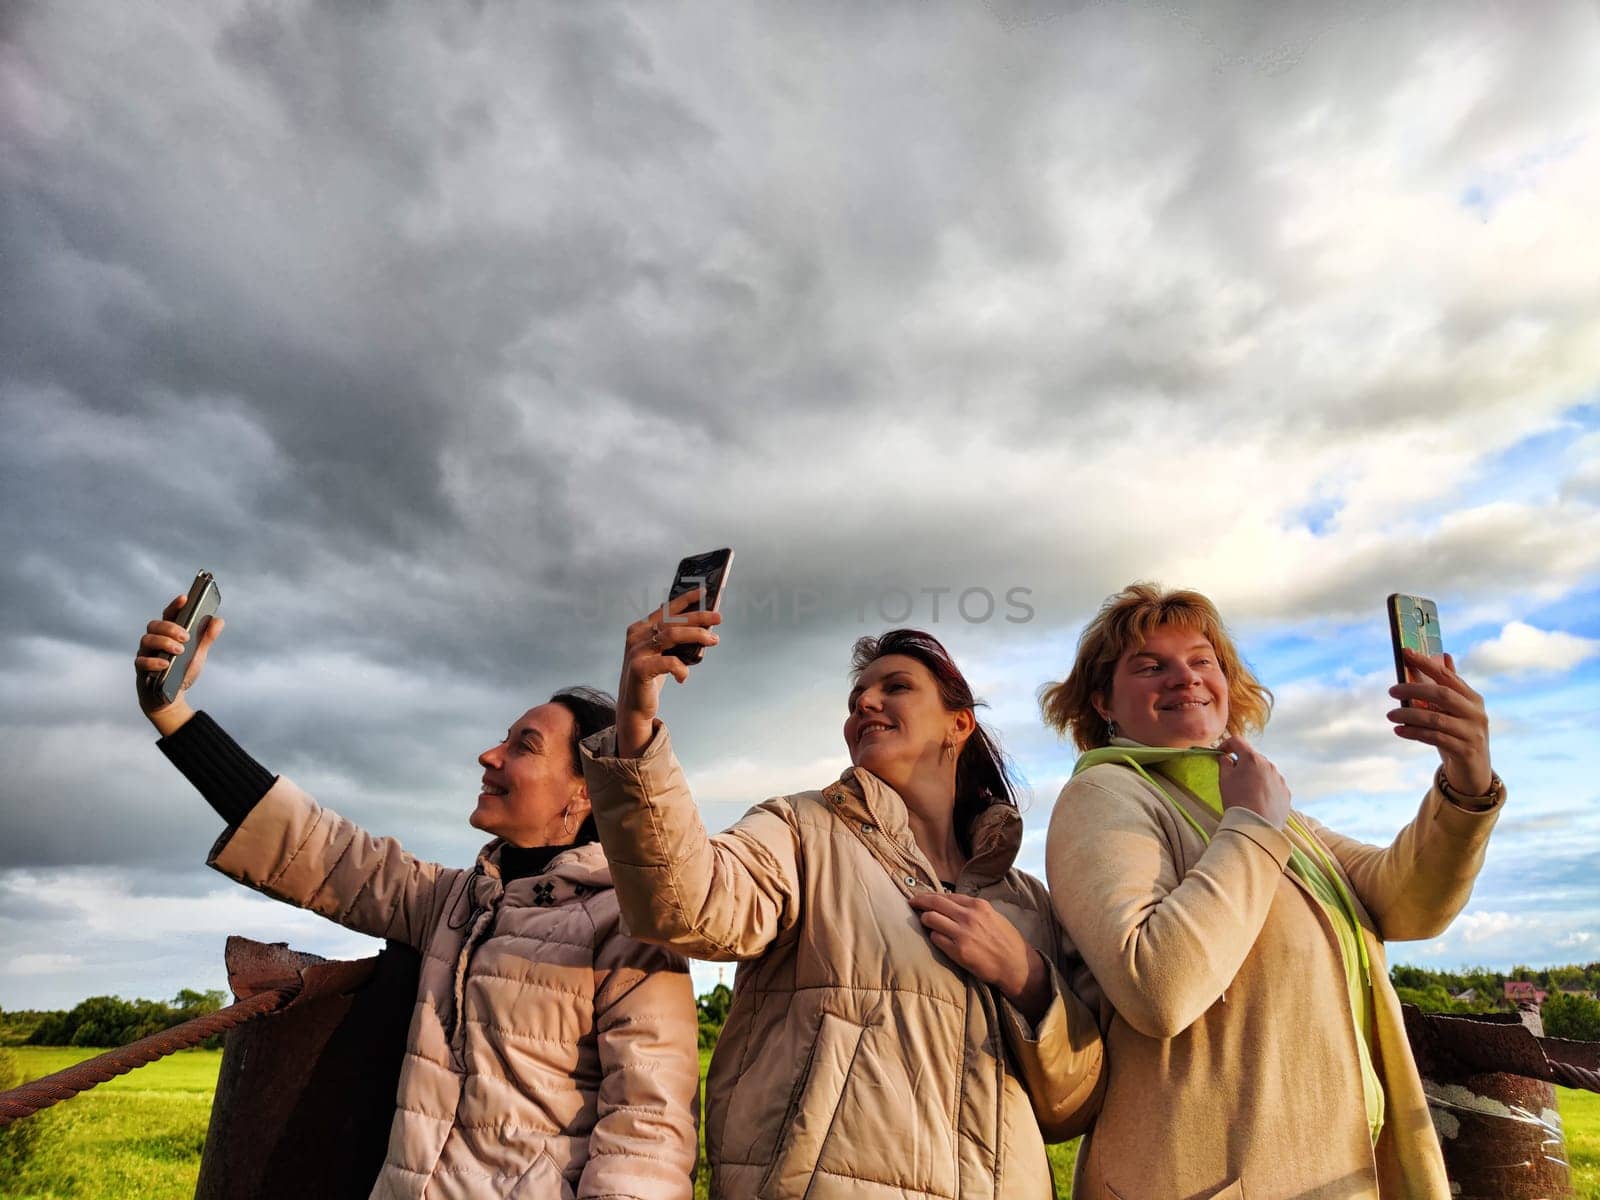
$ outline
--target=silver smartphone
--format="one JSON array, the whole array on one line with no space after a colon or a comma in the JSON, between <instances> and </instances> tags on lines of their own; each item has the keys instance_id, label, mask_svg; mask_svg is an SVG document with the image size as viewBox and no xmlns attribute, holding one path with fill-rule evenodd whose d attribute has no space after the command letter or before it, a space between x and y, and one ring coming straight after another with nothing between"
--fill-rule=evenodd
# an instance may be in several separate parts
<instances>
[{"instance_id":1,"label":"silver smartphone","mask_svg":"<svg viewBox=\"0 0 1600 1200\"><path fill-rule=\"evenodd\" d=\"M173 703L180 693L185 675L196 651L207 623L220 606L220 590L211 572L201 571L195 577L184 604L173 620L191 635L182 650L163 671L149 673L144 684L152 697L159 696L165 705Z\"/></svg>"}]
</instances>

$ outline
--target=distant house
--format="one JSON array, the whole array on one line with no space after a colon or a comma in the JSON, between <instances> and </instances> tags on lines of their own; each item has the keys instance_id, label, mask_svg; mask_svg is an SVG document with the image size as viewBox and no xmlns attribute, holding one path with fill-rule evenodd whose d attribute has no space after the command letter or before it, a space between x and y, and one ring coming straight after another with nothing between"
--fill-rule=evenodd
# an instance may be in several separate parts
<instances>
[{"instance_id":1,"label":"distant house","mask_svg":"<svg viewBox=\"0 0 1600 1200\"><path fill-rule=\"evenodd\" d=\"M1452 996L1452 1000L1464 1003L1473 1003L1477 1001L1479 994L1476 988L1469 988L1461 992Z\"/></svg>"},{"instance_id":2,"label":"distant house","mask_svg":"<svg viewBox=\"0 0 1600 1200\"><path fill-rule=\"evenodd\" d=\"M1518 1006L1529 1004L1538 1006L1543 1004L1548 994L1545 990L1541 989L1532 981L1506 980L1504 984L1504 997L1506 1001Z\"/></svg>"}]
</instances>

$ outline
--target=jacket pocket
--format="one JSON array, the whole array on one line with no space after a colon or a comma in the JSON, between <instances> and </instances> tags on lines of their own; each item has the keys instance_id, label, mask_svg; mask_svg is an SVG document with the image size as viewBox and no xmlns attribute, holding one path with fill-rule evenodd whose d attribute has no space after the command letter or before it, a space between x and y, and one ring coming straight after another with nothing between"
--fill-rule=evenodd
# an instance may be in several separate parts
<instances>
[{"instance_id":1,"label":"jacket pocket","mask_svg":"<svg viewBox=\"0 0 1600 1200\"><path fill-rule=\"evenodd\" d=\"M1226 1185L1220 1190L1210 1194L1205 1200L1244 1200L1245 1194L1242 1185L1242 1181L1236 1179ZM1102 1185L1104 1200L1131 1200L1132 1193L1127 1197L1107 1183Z\"/></svg>"},{"instance_id":2,"label":"jacket pocket","mask_svg":"<svg viewBox=\"0 0 1600 1200\"><path fill-rule=\"evenodd\" d=\"M565 1178L556 1162L547 1151L541 1151L528 1169L518 1180L507 1194L506 1200L548 1200L553 1197L562 1200L575 1200L575 1193Z\"/></svg>"},{"instance_id":3,"label":"jacket pocket","mask_svg":"<svg viewBox=\"0 0 1600 1200\"><path fill-rule=\"evenodd\" d=\"M797 1081L780 1133L773 1159L757 1192L761 1200L800 1195L813 1175L832 1126L865 1031L862 1026L834 1015L823 1013L808 1057Z\"/></svg>"}]
</instances>

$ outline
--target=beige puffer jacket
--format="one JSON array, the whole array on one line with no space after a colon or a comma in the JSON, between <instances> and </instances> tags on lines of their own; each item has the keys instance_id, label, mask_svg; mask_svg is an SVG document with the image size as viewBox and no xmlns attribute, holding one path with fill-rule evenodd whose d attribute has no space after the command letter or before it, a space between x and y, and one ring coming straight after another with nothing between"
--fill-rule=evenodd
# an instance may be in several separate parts
<instances>
[{"instance_id":1,"label":"beige puffer jacket","mask_svg":"<svg viewBox=\"0 0 1600 1200\"><path fill-rule=\"evenodd\" d=\"M594 842L561 853L542 875L500 883L497 841L485 848L471 871L418 862L393 839L373 837L280 778L246 818L212 849L210 865L253 888L368 934L410 943L424 956L386 1161L371 1195L386 1198L514 1197L518 1200L580 1197L689 1198L696 1161L697 1023L687 964L680 956L623 936L603 851Z\"/></svg>"},{"instance_id":2,"label":"beige puffer jacket","mask_svg":"<svg viewBox=\"0 0 1600 1200\"><path fill-rule=\"evenodd\" d=\"M830 788L763 802L723 834L708 839L662 725L640 758L616 758L614 729L583 742L585 775L628 930L708 960L740 960L731 1011L713 1057L707 1084L707 1146L714 1197L748 1198L1048 1198L1054 1195L1040 1124L1055 1141L1079 1132L1092 1112L1102 1060L1095 1019L1051 970L1056 995L1037 1028L933 947L907 897L941 886L913 838L900 796L870 773L852 769ZM1023 833L1019 814L996 805L974 822L972 854L956 889L988 900L1054 963L1058 932L1043 884L1011 868Z\"/></svg>"}]
</instances>

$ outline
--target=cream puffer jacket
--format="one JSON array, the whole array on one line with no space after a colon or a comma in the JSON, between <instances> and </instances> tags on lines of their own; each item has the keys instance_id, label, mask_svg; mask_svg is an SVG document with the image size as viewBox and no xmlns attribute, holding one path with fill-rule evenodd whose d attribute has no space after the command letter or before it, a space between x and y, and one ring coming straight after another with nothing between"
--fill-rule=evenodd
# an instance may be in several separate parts
<instances>
[{"instance_id":1,"label":"cream puffer jacket","mask_svg":"<svg viewBox=\"0 0 1600 1200\"><path fill-rule=\"evenodd\" d=\"M365 933L409 943L422 953L422 968L385 1162L372 1197L419 1198L512 1197L518 1199L613 1197L688 1200L697 1156L694 1110L698 1085L697 1021L686 961L670 951L636 942L620 933L617 902L601 847L591 842L558 855L541 875L500 883L497 841L485 848L470 871L417 861L393 839L373 837L280 778L240 825L226 833L210 854L209 863L241 883Z\"/></svg>"},{"instance_id":2,"label":"cream puffer jacket","mask_svg":"<svg viewBox=\"0 0 1600 1200\"><path fill-rule=\"evenodd\" d=\"M1022 819L1010 806L992 806L973 823L971 856L956 890L988 899L1050 963L1055 996L1037 1028L932 946L907 897L942 887L910 832L904 802L871 773L852 769L827 789L766 801L717 837L708 838L662 725L638 758L616 758L614 729L583 742L585 776L628 930L700 958L740 961L732 1006L708 1073L706 1137L713 1195L732 1199L1048 1198L1054 1193L1044 1142L1074 1136L1091 1116L1101 1067L1101 1042L1092 1014L1064 985L1054 966L1059 934L1043 884L1011 867L1021 843Z\"/></svg>"}]
</instances>

